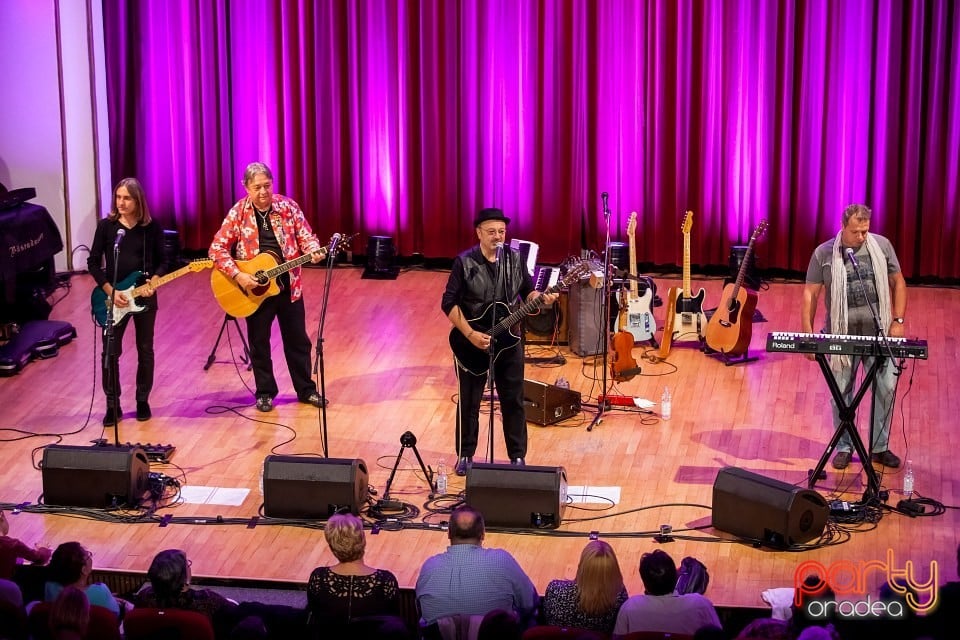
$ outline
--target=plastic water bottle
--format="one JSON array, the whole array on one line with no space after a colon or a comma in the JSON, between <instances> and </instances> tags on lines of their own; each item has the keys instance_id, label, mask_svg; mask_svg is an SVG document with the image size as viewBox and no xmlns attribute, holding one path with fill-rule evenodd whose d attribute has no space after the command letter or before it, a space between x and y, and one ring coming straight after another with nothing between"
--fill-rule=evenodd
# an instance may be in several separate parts
<instances>
[{"instance_id":1,"label":"plastic water bottle","mask_svg":"<svg viewBox=\"0 0 960 640\"><path fill-rule=\"evenodd\" d=\"M448 478L446 465L444 460L440 459L437 465L436 491L438 494L445 495L447 491Z\"/></svg>"},{"instance_id":2,"label":"plastic water bottle","mask_svg":"<svg viewBox=\"0 0 960 640\"><path fill-rule=\"evenodd\" d=\"M907 499L911 499L914 488L914 472L912 466L912 461L908 460L907 462L906 469L903 479L903 488L902 493Z\"/></svg>"},{"instance_id":3,"label":"plastic water bottle","mask_svg":"<svg viewBox=\"0 0 960 640\"><path fill-rule=\"evenodd\" d=\"M672 398L670 392L669 387L665 386L661 399L661 418L664 420L670 420L672 413Z\"/></svg>"}]
</instances>

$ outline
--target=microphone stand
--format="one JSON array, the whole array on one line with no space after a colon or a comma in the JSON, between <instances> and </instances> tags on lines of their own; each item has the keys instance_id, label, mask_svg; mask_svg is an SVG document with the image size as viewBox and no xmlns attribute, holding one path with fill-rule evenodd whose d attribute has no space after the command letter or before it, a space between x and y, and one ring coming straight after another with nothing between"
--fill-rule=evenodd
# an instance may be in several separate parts
<instances>
[{"instance_id":1,"label":"microphone stand","mask_svg":"<svg viewBox=\"0 0 960 640\"><path fill-rule=\"evenodd\" d=\"M494 371L496 352L496 337L492 335L488 350L488 393L489 406L488 429L488 463L494 463L494 435L495 413L495 378ZM491 306L493 312L490 327L491 331L497 323L497 293L498 289L504 292L506 299L506 289L502 262L507 252L505 245L497 249L496 266L496 277Z\"/></svg>"},{"instance_id":2,"label":"microphone stand","mask_svg":"<svg viewBox=\"0 0 960 640\"><path fill-rule=\"evenodd\" d=\"M606 228L603 276L601 300L602 340L602 398L598 403L598 411L588 426L586 431L591 432L594 427L602 422L605 412L609 408L608 393L607 362L609 354L610 328L610 306L609 302L610 292L610 212L607 203L607 191L601 194Z\"/></svg>"},{"instance_id":3,"label":"microphone stand","mask_svg":"<svg viewBox=\"0 0 960 640\"><path fill-rule=\"evenodd\" d=\"M114 430L114 446L119 448L119 424L121 419L119 397L120 392L119 377L119 365L115 342L115 328L114 312L116 297L116 287L118 282L119 240L114 242L113 253L113 271L112 276L110 302L108 306L108 321L104 330L106 370L109 377L104 387L111 390L111 408L115 417ZM105 439L100 439L100 444L105 444Z\"/></svg>"},{"instance_id":4,"label":"microphone stand","mask_svg":"<svg viewBox=\"0 0 960 640\"><path fill-rule=\"evenodd\" d=\"M888 365L893 363L894 358L889 340L882 324L878 310L867 294L864 280L852 248L846 248L846 253L853 267L861 288L861 292L866 300L873 319L880 349L886 351L888 355L878 355L873 357L882 359L876 370L878 374ZM871 392L871 404L868 452L872 454L876 408L876 394ZM902 369L894 364L897 369L896 375L900 375Z\"/></svg>"},{"instance_id":5,"label":"microphone stand","mask_svg":"<svg viewBox=\"0 0 960 640\"><path fill-rule=\"evenodd\" d=\"M333 266L338 249L340 238L335 236L331 241L326 263L325 281L318 326L313 374L318 376L321 401L318 414L318 419L320 423L322 452L324 458L329 458L327 420L327 398L325 390L325 369L323 351L325 321L332 281Z\"/></svg>"}]
</instances>

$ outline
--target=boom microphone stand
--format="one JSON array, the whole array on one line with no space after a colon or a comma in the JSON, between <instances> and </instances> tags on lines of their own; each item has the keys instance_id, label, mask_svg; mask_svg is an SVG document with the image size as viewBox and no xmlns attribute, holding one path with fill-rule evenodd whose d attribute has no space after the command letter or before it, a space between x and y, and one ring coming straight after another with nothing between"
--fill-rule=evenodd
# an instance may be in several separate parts
<instances>
[{"instance_id":1,"label":"boom microphone stand","mask_svg":"<svg viewBox=\"0 0 960 640\"><path fill-rule=\"evenodd\" d=\"M335 233L331 239L327 256L327 261L325 277L324 294L322 299L320 316L318 322L318 332L315 350L316 354L313 370L314 375L319 374L319 391L321 400L318 417L320 422L322 449L324 458L329 458L327 423L327 399L325 391L325 370L323 352L324 330L332 279L333 267L339 244L342 238L341 234Z\"/></svg>"},{"instance_id":2,"label":"boom microphone stand","mask_svg":"<svg viewBox=\"0 0 960 640\"><path fill-rule=\"evenodd\" d=\"M118 276L119 248L126 231L122 226L116 234L113 250L113 271L111 285L111 293L108 308L108 321L104 330L106 372L109 379L105 381L105 388L111 389L111 408L115 417L114 430L114 446L119 448L119 425L121 419L119 397L120 392L119 375L119 356L116 348L114 310L116 299ZM105 444L105 440L101 439L100 444Z\"/></svg>"},{"instance_id":3,"label":"boom microphone stand","mask_svg":"<svg viewBox=\"0 0 960 640\"><path fill-rule=\"evenodd\" d=\"M608 192L602 192L601 196L606 229L602 291L601 297L602 339L602 394L601 399L598 403L598 411L587 428L588 432L593 430L595 426L601 423L606 410L609 406L608 395L607 361L609 353L610 329L610 246L610 213L608 205Z\"/></svg>"},{"instance_id":4,"label":"boom microphone stand","mask_svg":"<svg viewBox=\"0 0 960 640\"><path fill-rule=\"evenodd\" d=\"M488 383L489 399L488 434L488 463L494 463L495 385L495 379L494 370L496 354L496 336L492 336L488 349ZM504 281L505 275L502 263L507 252L502 242L498 243L496 258L496 279L493 293L491 329L497 325L497 291L503 291L506 298L506 285Z\"/></svg>"}]
</instances>

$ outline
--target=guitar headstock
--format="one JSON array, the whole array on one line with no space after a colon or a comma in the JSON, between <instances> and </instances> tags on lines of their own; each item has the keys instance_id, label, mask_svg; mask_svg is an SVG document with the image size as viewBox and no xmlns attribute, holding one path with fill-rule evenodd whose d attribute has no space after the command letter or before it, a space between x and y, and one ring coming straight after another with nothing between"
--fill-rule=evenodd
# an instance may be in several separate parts
<instances>
[{"instance_id":1,"label":"guitar headstock","mask_svg":"<svg viewBox=\"0 0 960 640\"><path fill-rule=\"evenodd\" d=\"M630 214L627 227L627 233L629 236L633 236L636 230L636 226L637 212L635 211Z\"/></svg>"},{"instance_id":2,"label":"guitar headstock","mask_svg":"<svg viewBox=\"0 0 960 640\"><path fill-rule=\"evenodd\" d=\"M681 227L681 230L684 235L691 233L693 222L693 212L688 210L685 214Z\"/></svg>"},{"instance_id":3,"label":"guitar headstock","mask_svg":"<svg viewBox=\"0 0 960 640\"><path fill-rule=\"evenodd\" d=\"M762 220L755 229L751 237L750 242L753 243L763 235L766 231L769 226L767 220Z\"/></svg>"},{"instance_id":4,"label":"guitar headstock","mask_svg":"<svg viewBox=\"0 0 960 640\"><path fill-rule=\"evenodd\" d=\"M188 266L191 272L199 272L213 267L213 261L210 259L202 259L200 260L193 261L188 264Z\"/></svg>"},{"instance_id":5,"label":"guitar headstock","mask_svg":"<svg viewBox=\"0 0 960 640\"><path fill-rule=\"evenodd\" d=\"M575 282L588 275L591 271L589 263L585 261L581 261L570 265L567 272L560 280L559 285L563 287L568 287Z\"/></svg>"},{"instance_id":6,"label":"guitar headstock","mask_svg":"<svg viewBox=\"0 0 960 640\"><path fill-rule=\"evenodd\" d=\"M335 233L331 238L327 246L323 248L328 254L335 247L336 252L340 253L360 234L356 233L350 235Z\"/></svg>"}]
</instances>

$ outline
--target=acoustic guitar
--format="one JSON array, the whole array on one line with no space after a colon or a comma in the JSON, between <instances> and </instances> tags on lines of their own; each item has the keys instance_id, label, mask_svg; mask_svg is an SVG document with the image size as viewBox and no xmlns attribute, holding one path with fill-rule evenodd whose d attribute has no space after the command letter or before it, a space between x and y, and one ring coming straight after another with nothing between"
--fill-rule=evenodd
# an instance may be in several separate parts
<instances>
[{"instance_id":1,"label":"acoustic guitar","mask_svg":"<svg viewBox=\"0 0 960 640\"><path fill-rule=\"evenodd\" d=\"M653 339L656 329L656 324L652 311L654 295L652 288L648 287L643 296L639 296L636 268L636 253L635 236L637 212L631 212L629 219L627 229L629 245L629 269L630 283L624 298L627 312L618 315L617 330L629 332L633 337L634 343Z\"/></svg>"},{"instance_id":2,"label":"acoustic guitar","mask_svg":"<svg viewBox=\"0 0 960 640\"><path fill-rule=\"evenodd\" d=\"M285 273L312 260L313 254L309 253L283 263L280 258L270 252L263 252L249 260L237 260L236 264L240 270L252 276L259 284L249 290L240 286L235 280L215 268L211 274L211 286L214 296L218 303L228 315L239 318L248 316L254 313L266 298L277 295L280 291L276 278ZM337 235L338 241L336 245L338 249L346 246L356 234L348 237ZM332 238L330 245L321 248L319 252L325 259L334 243Z\"/></svg>"},{"instance_id":3,"label":"acoustic guitar","mask_svg":"<svg viewBox=\"0 0 960 640\"><path fill-rule=\"evenodd\" d=\"M212 268L213 264L212 260L206 259L192 262L185 266L170 273L160 277L155 285L148 283L138 286L134 286L143 276L142 272L138 271L132 273L116 284L116 294L125 294L130 302L126 307L113 306L113 325L117 324L128 314L134 314L144 311L146 307L138 303L137 299L149 292L150 288L156 289L186 274ZM99 326L106 327L110 317L109 309L111 301L101 287L95 287L91 293L91 310L94 318Z\"/></svg>"},{"instance_id":4,"label":"acoustic guitar","mask_svg":"<svg viewBox=\"0 0 960 640\"><path fill-rule=\"evenodd\" d=\"M709 348L729 356L739 356L745 353L749 347L752 335L753 316L758 300L758 293L742 285L756 240L766 231L768 225L767 221L761 221L752 234L738 272L735 282L725 286L717 309L708 322L706 333L706 343Z\"/></svg>"},{"instance_id":5,"label":"acoustic guitar","mask_svg":"<svg viewBox=\"0 0 960 640\"><path fill-rule=\"evenodd\" d=\"M683 261L683 289L672 287L668 292L665 326L659 357L664 360L669 354L672 342L688 340L703 340L707 321L703 308L705 292L701 287L696 296L692 295L690 269L690 244L693 221L693 211L687 211L681 226L684 244Z\"/></svg>"},{"instance_id":6,"label":"acoustic guitar","mask_svg":"<svg viewBox=\"0 0 960 640\"><path fill-rule=\"evenodd\" d=\"M502 352L516 347L520 342L520 331L519 322L524 316L539 310L543 305L543 296L538 296L532 300L525 302L512 312L506 303L498 302L488 305L480 316L467 321L475 331L489 334L492 338L493 362ZM449 336L449 343L457 361L464 370L476 376L486 375L491 361L490 353L474 346L459 329L453 327ZM557 283L541 292L545 295L556 293L587 274L589 270L587 264L581 262L572 267ZM503 318L495 323L495 318Z\"/></svg>"}]
</instances>

